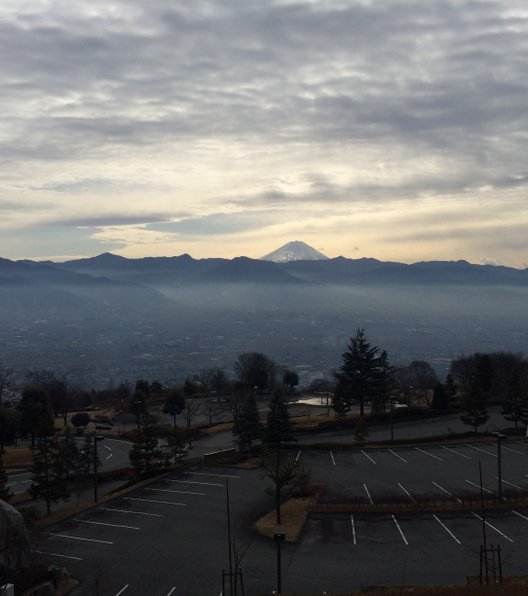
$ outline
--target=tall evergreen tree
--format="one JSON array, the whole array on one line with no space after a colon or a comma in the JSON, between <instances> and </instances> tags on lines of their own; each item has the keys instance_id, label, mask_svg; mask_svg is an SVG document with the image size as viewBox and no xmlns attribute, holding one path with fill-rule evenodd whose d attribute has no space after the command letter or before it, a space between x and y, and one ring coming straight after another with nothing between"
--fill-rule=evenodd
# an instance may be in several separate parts
<instances>
[{"instance_id":1,"label":"tall evergreen tree","mask_svg":"<svg viewBox=\"0 0 528 596\"><path fill-rule=\"evenodd\" d=\"M463 406L466 413L460 417L461 421L465 424L473 427L476 435L478 427L486 423L489 417L485 404L485 395L483 390L481 381L477 375L474 379L464 397Z\"/></svg>"},{"instance_id":2,"label":"tall evergreen tree","mask_svg":"<svg viewBox=\"0 0 528 596\"><path fill-rule=\"evenodd\" d=\"M296 440L293 435L293 427L289 413L288 406L280 389L277 389L269 403L269 410L267 418L266 433L266 441L270 446L279 447L279 448L285 444L293 442Z\"/></svg>"},{"instance_id":3,"label":"tall evergreen tree","mask_svg":"<svg viewBox=\"0 0 528 596\"><path fill-rule=\"evenodd\" d=\"M246 397L241 408L236 422L233 426L233 434L237 435L237 440L239 448L241 452L247 450L250 456L253 443L262 437L262 427L255 397L251 392Z\"/></svg>"},{"instance_id":4,"label":"tall evergreen tree","mask_svg":"<svg viewBox=\"0 0 528 596\"><path fill-rule=\"evenodd\" d=\"M64 475L67 480L70 476L71 472L75 473L79 468L80 451L75 440L72 435L72 434L68 426L63 437L58 442L59 453L63 463L64 469Z\"/></svg>"},{"instance_id":5,"label":"tall evergreen tree","mask_svg":"<svg viewBox=\"0 0 528 596\"><path fill-rule=\"evenodd\" d=\"M155 418L146 411L141 417L139 428L134 439L129 455L131 464L135 471L139 474L143 473L147 474L160 467L162 462L162 453L158 446L158 440L155 433Z\"/></svg>"},{"instance_id":6,"label":"tall evergreen tree","mask_svg":"<svg viewBox=\"0 0 528 596\"><path fill-rule=\"evenodd\" d=\"M51 503L55 503L60 499L66 499L69 495L68 487L65 479L63 462L60 453L56 439L49 437L39 437L37 440L37 445L33 454L34 462L32 470L32 483L30 491L33 497L43 497L46 503L47 516L51 515Z\"/></svg>"},{"instance_id":7,"label":"tall evergreen tree","mask_svg":"<svg viewBox=\"0 0 528 596\"><path fill-rule=\"evenodd\" d=\"M503 402L502 413L507 421L513 421L517 430L519 422L526 424L528 417L528 388L526 384L526 379L523 379L521 368L516 368L512 371L506 391L505 398Z\"/></svg>"},{"instance_id":8,"label":"tall evergreen tree","mask_svg":"<svg viewBox=\"0 0 528 596\"><path fill-rule=\"evenodd\" d=\"M446 381L444 387L446 395L448 406L450 408L455 406L457 401L457 388L453 377L451 374L447 374Z\"/></svg>"},{"instance_id":9,"label":"tall evergreen tree","mask_svg":"<svg viewBox=\"0 0 528 596\"><path fill-rule=\"evenodd\" d=\"M363 329L358 329L356 333L351 339L346 351L342 354L343 362L336 376L338 386L337 390L348 408L355 402L359 404L360 416L364 415L365 402L378 400L381 392L385 391L390 373L387 354L383 351L380 355L379 349L368 342Z\"/></svg>"},{"instance_id":10,"label":"tall evergreen tree","mask_svg":"<svg viewBox=\"0 0 528 596\"><path fill-rule=\"evenodd\" d=\"M93 435L86 435L83 446L80 450L77 462L77 472L82 476L88 477L94 470L95 466L95 454L94 441L95 439ZM100 468L101 462L98 454L97 457L97 468Z\"/></svg>"},{"instance_id":11,"label":"tall evergreen tree","mask_svg":"<svg viewBox=\"0 0 528 596\"><path fill-rule=\"evenodd\" d=\"M440 412L444 412L448 410L449 406L448 395L444 384L438 382L435 387L433 391L432 407L434 411Z\"/></svg>"},{"instance_id":12,"label":"tall evergreen tree","mask_svg":"<svg viewBox=\"0 0 528 596\"><path fill-rule=\"evenodd\" d=\"M21 413L20 425L22 434L25 435L30 434L31 438L31 447L35 447L35 437L42 437L52 435L54 428L54 419L48 392L41 386L32 385L25 388L18 406L18 408Z\"/></svg>"}]
</instances>

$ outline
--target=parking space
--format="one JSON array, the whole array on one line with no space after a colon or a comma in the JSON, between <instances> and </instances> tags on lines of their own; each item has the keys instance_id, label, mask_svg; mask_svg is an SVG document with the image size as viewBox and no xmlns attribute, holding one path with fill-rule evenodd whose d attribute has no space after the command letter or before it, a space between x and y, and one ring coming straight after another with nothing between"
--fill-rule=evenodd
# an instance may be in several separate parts
<instances>
[{"instance_id":1,"label":"parking space","mask_svg":"<svg viewBox=\"0 0 528 596\"><path fill-rule=\"evenodd\" d=\"M245 583L266 585L274 559L259 556L260 537L251 532L249 523L273 507L272 499L264 491L266 483L260 471L226 472L222 469L198 469L183 476L172 476L139 489L51 528L34 549L35 555L49 562L67 565L83 583L73 594L99 593L103 596L137 596L146 594L172 596L200 593L217 596L221 588L221 571L228 568L226 513L226 483L229 483L233 543L237 554L246 550L245 563L251 565L252 573ZM249 548L256 539L255 547Z\"/></svg>"},{"instance_id":2,"label":"parking space","mask_svg":"<svg viewBox=\"0 0 528 596\"><path fill-rule=\"evenodd\" d=\"M273 509L273 500L264 490L271 485L261 470L235 470L211 467L197 468L184 475L173 475L141 488L51 528L34 550L48 562L68 565L73 575L83 582L74 594L98 593L102 596L173 596L195 594L219 596L222 569L228 569L226 496L229 485L232 538L248 594L271 591L275 569L275 543L259 536L251 527L257 518ZM525 573L524 551L528 546L528 510L512 507L481 519L480 511L407 514L397 513L311 514L298 545L283 545L285 585L290 589L315 591L353 589L365 584L436 583L463 582L466 575L478 574L479 552L484 525L489 544L501 544L506 573ZM290 451L289 456L310 471L313 480L326 482L323 501L356 500L363 503L377 503L389 498L411 503L427 495L453 500L479 495L479 460L482 464L484 488L494 493L497 489L496 445L489 444L345 451ZM528 446L511 442L502 454L504 489L528 490Z\"/></svg>"},{"instance_id":3,"label":"parking space","mask_svg":"<svg viewBox=\"0 0 528 596\"><path fill-rule=\"evenodd\" d=\"M302 568L311 570L310 581L312 591L336 590L343 586L357 586L375 583L463 583L466 575L477 575L479 568L479 548L483 541L483 523L480 511L462 513L437 512L415 515L393 514L312 514L306 526L301 545L292 563L291 573L295 574ZM504 569L509 574L526 573L525 551L528 546L528 510L508 510L484 515L487 545L501 545ZM296 590L308 589L308 585L299 584L296 574ZM322 572L314 574L309 561ZM333 576L327 575L331 568Z\"/></svg>"},{"instance_id":4,"label":"parking space","mask_svg":"<svg viewBox=\"0 0 528 596\"><path fill-rule=\"evenodd\" d=\"M307 451L295 453L295 458L311 472L313 478L324 482L328 485L322 500L330 501L355 500L378 503L388 499L407 499L412 502L428 499L452 499L456 501L476 497L480 494L479 463L481 463L484 493L490 496L496 495L498 488L498 461L496 445L492 443L474 445L466 444L451 446L433 446L344 451ZM528 446L520 441L502 446L502 483L503 495L528 493Z\"/></svg>"}]
</instances>

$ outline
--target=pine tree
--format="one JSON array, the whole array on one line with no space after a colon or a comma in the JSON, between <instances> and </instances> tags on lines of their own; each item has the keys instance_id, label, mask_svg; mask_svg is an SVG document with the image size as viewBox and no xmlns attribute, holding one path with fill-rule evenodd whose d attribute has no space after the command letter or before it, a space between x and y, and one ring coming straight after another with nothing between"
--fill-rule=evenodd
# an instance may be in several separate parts
<instances>
[{"instance_id":1,"label":"pine tree","mask_svg":"<svg viewBox=\"0 0 528 596\"><path fill-rule=\"evenodd\" d=\"M446 391L445 385L440 382L438 382L435 387L433 393L432 405L432 409L438 412L444 412L448 410L449 406L448 395Z\"/></svg>"},{"instance_id":2,"label":"pine tree","mask_svg":"<svg viewBox=\"0 0 528 596\"><path fill-rule=\"evenodd\" d=\"M67 428L64 435L58 444L60 457L62 458L64 469L65 478L68 479L70 476L70 472L76 472L79 468L80 451L74 438L73 437L69 428Z\"/></svg>"},{"instance_id":3,"label":"pine tree","mask_svg":"<svg viewBox=\"0 0 528 596\"><path fill-rule=\"evenodd\" d=\"M517 431L519 421L526 424L528 411L528 392L526 386L523 384L521 372L518 367L513 370L507 387L502 409L502 414L506 420L514 422Z\"/></svg>"},{"instance_id":4,"label":"pine tree","mask_svg":"<svg viewBox=\"0 0 528 596\"><path fill-rule=\"evenodd\" d=\"M266 433L266 442L271 446L281 447L282 445L296 441L293 435L293 426L290 419L287 403L285 401L282 393L279 388L275 392L269 404L269 410L267 418Z\"/></svg>"},{"instance_id":5,"label":"pine tree","mask_svg":"<svg viewBox=\"0 0 528 596\"><path fill-rule=\"evenodd\" d=\"M56 439L49 437L42 437L37 440L37 445L33 455L34 462L32 471L33 473L30 491L33 497L43 497L46 503L47 515L51 515L51 503L55 503L60 499L65 499L69 496L69 492L67 484L65 480L63 464L58 445Z\"/></svg>"},{"instance_id":6,"label":"pine tree","mask_svg":"<svg viewBox=\"0 0 528 596\"><path fill-rule=\"evenodd\" d=\"M477 376L472 382L464 399L463 405L466 412L465 415L460 416L461 421L465 424L473 427L476 435L478 430L478 427L486 423L489 417L488 413L485 406L485 397L480 379Z\"/></svg>"},{"instance_id":7,"label":"pine tree","mask_svg":"<svg viewBox=\"0 0 528 596\"><path fill-rule=\"evenodd\" d=\"M379 355L379 349L368 342L363 329L358 329L356 333L351 339L346 352L342 353L343 363L336 375L338 390L347 408L354 402L359 404L360 416L364 416L364 407L367 400L376 401L386 390L390 372L387 355L384 351Z\"/></svg>"},{"instance_id":8,"label":"pine tree","mask_svg":"<svg viewBox=\"0 0 528 596\"><path fill-rule=\"evenodd\" d=\"M243 403L237 420L233 427L233 434L237 435L237 440L240 451L242 452L247 450L251 457L251 448L254 442L262 437L262 427L255 397L251 392L246 397Z\"/></svg>"},{"instance_id":9,"label":"pine tree","mask_svg":"<svg viewBox=\"0 0 528 596\"><path fill-rule=\"evenodd\" d=\"M79 456L77 462L77 467L76 471L82 476L87 477L94 471L94 458L95 454L94 441L95 440L93 435L86 435L83 446L79 451ZM100 468L101 462L98 454L97 457L97 468Z\"/></svg>"},{"instance_id":10,"label":"pine tree","mask_svg":"<svg viewBox=\"0 0 528 596\"><path fill-rule=\"evenodd\" d=\"M43 388L39 386L29 386L24 389L18 408L21 413L20 427L23 435L30 434L31 438L31 447L33 448L35 444L35 438L52 435L54 428L54 422L53 413L48 392Z\"/></svg>"},{"instance_id":11,"label":"pine tree","mask_svg":"<svg viewBox=\"0 0 528 596\"><path fill-rule=\"evenodd\" d=\"M140 420L139 429L136 434L132 447L129 453L130 462L135 471L139 474L143 473L147 474L160 467L162 460L162 453L158 446L158 440L155 433L155 418L147 412L140 416Z\"/></svg>"}]
</instances>

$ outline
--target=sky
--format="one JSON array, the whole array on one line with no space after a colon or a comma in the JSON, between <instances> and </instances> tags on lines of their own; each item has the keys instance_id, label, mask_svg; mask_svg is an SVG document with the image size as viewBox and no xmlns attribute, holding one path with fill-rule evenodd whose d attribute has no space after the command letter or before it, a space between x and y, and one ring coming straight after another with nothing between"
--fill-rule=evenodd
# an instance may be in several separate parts
<instances>
[{"instance_id":1,"label":"sky","mask_svg":"<svg viewBox=\"0 0 528 596\"><path fill-rule=\"evenodd\" d=\"M303 240L328 256L365 257L406 262L465 259L471 262L528 267L528 5L525 0L197 0L191 2L168 0L1 0L0 11L0 257L62 260L111 252L132 258L190 253L194 258L247 256L257 258L292 240Z\"/></svg>"}]
</instances>

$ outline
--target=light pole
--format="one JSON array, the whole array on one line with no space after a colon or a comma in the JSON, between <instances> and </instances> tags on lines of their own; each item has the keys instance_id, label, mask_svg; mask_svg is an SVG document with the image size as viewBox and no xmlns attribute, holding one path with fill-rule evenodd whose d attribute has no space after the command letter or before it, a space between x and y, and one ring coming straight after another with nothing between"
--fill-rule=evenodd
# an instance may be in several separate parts
<instances>
[{"instance_id":1,"label":"light pole","mask_svg":"<svg viewBox=\"0 0 528 596\"><path fill-rule=\"evenodd\" d=\"M97 465L98 461L97 446L98 441L104 440L105 436L99 436L94 432L93 439L93 458L94 480L94 502L98 502L98 487L97 480L98 482L97 473Z\"/></svg>"},{"instance_id":2,"label":"light pole","mask_svg":"<svg viewBox=\"0 0 528 596\"><path fill-rule=\"evenodd\" d=\"M391 439L390 437L391 444L393 443L394 439L394 428L393 419L394 401L394 397L390 395L389 399L390 403L390 433Z\"/></svg>"},{"instance_id":3,"label":"light pole","mask_svg":"<svg viewBox=\"0 0 528 596\"><path fill-rule=\"evenodd\" d=\"M502 467L501 450L501 446L502 440L506 440L507 436L498 432L492 433L494 434L497 438L497 446L498 468L498 501L502 503Z\"/></svg>"},{"instance_id":4,"label":"light pole","mask_svg":"<svg viewBox=\"0 0 528 596\"><path fill-rule=\"evenodd\" d=\"M285 538L285 533L284 528L281 524L277 524L274 531L274 538L277 544L277 593L279 596L282 592L282 572L281 549L281 545Z\"/></svg>"}]
</instances>

